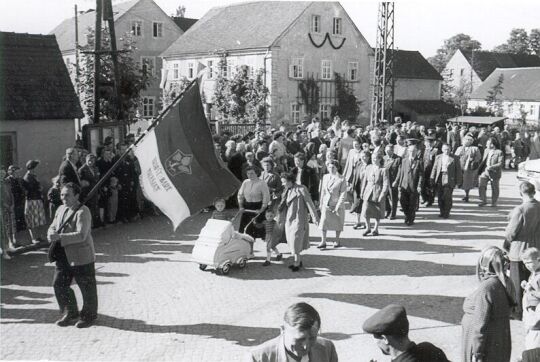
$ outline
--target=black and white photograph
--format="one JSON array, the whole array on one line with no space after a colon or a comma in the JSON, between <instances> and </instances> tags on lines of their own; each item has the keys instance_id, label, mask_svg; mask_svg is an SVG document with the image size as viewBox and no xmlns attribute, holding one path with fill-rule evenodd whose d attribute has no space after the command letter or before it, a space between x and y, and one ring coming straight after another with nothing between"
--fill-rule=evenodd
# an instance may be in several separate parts
<instances>
[{"instance_id":1,"label":"black and white photograph","mask_svg":"<svg viewBox=\"0 0 540 362\"><path fill-rule=\"evenodd\" d=\"M0 361L365 362L540 362L540 2L536 0L398 0L391 2L371 0L313 1L241 0L0 0Z\"/></svg>"}]
</instances>

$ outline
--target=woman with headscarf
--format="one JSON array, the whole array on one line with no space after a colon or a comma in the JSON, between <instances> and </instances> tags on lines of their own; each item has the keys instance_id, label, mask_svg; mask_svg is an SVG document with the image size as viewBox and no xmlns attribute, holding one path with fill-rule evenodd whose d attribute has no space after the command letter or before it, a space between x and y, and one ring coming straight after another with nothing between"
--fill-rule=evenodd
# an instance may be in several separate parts
<instances>
[{"instance_id":1,"label":"woman with headscarf","mask_svg":"<svg viewBox=\"0 0 540 362\"><path fill-rule=\"evenodd\" d=\"M288 267L294 272L298 272L303 265L300 253L309 248L309 218L310 214L315 223L318 224L318 218L317 213L309 192L305 186L296 184L296 177L291 173L283 173L281 176L282 183L285 189L278 210L279 211L278 222L285 230L286 239L294 259L294 263Z\"/></svg>"},{"instance_id":2,"label":"woman with headscarf","mask_svg":"<svg viewBox=\"0 0 540 362\"><path fill-rule=\"evenodd\" d=\"M502 250L497 247L493 246L483 250L477 263L476 270L477 277L480 283L477 289L465 299L463 306L464 314L462 321L462 330L463 362L473 361L482 362L510 362L511 350L510 317L512 309L515 305L513 284L505 274L507 263Z\"/></svg>"},{"instance_id":3,"label":"woman with headscarf","mask_svg":"<svg viewBox=\"0 0 540 362\"><path fill-rule=\"evenodd\" d=\"M318 227L322 230L322 237L321 242L317 247L322 249L326 247L326 235L329 230L335 231L336 235L336 239L334 243L335 248L340 246L339 238L344 226L345 216L345 211L344 202L346 197L347 187L347 183L337 171L338 162L335 160L327 160L326 165L329 173L323 176L320 197L321 219Z\"/></svg>"}]
</instances>

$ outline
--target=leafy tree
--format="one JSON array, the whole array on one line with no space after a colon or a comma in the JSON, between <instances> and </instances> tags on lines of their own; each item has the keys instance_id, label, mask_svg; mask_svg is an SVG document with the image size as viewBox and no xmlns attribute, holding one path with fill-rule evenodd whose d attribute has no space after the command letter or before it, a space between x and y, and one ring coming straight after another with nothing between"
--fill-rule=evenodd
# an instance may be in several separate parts
<instances>
[{"instance_id":1,"label":"leafy tree","mask_svg":"<svg viewBox=\"0 0 540 362\"><path fill-rule=\"evenodd\" d=\"M531 53L540 56L540 28L536 28L538 29L533 29L530 31L529 38L529 42Z\"/></svg>"},{"instance_id":2,"label":"leafy tree","mask_svg":"<svg viewBox=\"0 0 540 362\"><path fill-rule=\"evenodd\" d=\"M268 89L264 86L263 81L264 72L261 70L257 71L255 77L250 77L249 67L245 65L238 67L234 75L226 74L227 70L226 56L223 56L218 64L219 69L217 83L214 93L213 102L223 120L231 121L236 123L247 122L258 122L266 117L267 109L267 104L266 100L268 93ZM227 75L233 77L228 80Z\"/></svg>"},{"instance_id":3,"label":"leafy tree","mask_svg":"<svg viewBox=\"0 0 540 362\"><path fill-rule=\"evenodd\" d=\"M311 77L303 81L301 81L298 86L303 101L305 106L306 112L310 118L319 112L319 106L320 102L319 93L320 90L318 86L316 81Z\"/></svg>"},{"instance_id":4,"label":"leafy tree","mask_svg":"<svg viewBox=\"0 0 540 362\"><path fill-rule=\"evenodd\" d=\"M506 43L500 45L494 48L494 51L501 52L507 52L517 54L530 54L530 44L529 37L526 30L521 28L515 28L510 31L510 36Z\"/></svg>"},{"instance_id":5,"label":"leafy tree","mask_svg":"<svg viewBox=\"0 0 540 362\"><path fill-rule=\"evenodd\" d=\"M147 88L153 76L148 73L143 73L139 64L134 59L132 55L137 48L131 34L126 32L119 40L119 45L118 61L120 78L119 83L121 98L120 106L126 121L135 119L135 113L141 101L141 92ZM94 54L88 53L94 50L95 34L94 29L88 28L88 44L81 48L81 61L82 65L78 76L79 82L79 92L84 111L87 116L94 119ZM117 98L112 86L114 79L113 65L110 54L102 54L101 59L101 72L98 81L112 85L111 86L101 86L99 119L116 120L119 113ZM102 34L102 49L110 49L110 35L108 29L103 29Z\"/></svg>"},{"instance_id":6,"label":"leafy tree","mask_svg":"<svg viewBox=\"0 0 540 362\"><path fill-rule=\"evenodd\" d=\"M162 93L161 100L162 109L164 109L174 101L178 95L184 91L190 82L185 76L178 81L174 81L169 83L163 91Z\"/></svg>"},{"instance_id":7,"label":"leafy tree","mask_svg":"<svg viewBox=\"0 0 540 362\"><path fill-rule=\"evenodd\" d=\"M342 77L338 73L334 73L335 77L336 87L336 93L338 104L332 107L331 112L331 116L333 117L337 115L343 119L347 119L352 121L356 121L358 116L360 112L360 105L362 102L357 100L352 87L344 81Z\"/></svg>"},{"instance_id":8,"label":"leafy tree","mask_svg":"<svg viewBox=\"0 0 540 362\"><path fill-rule=\"evenodd\" d=\"M461 33L455 35L452 37L445 40L443 46L437 50L436 55L432 57L428 58L428 60L434 67L437 71L442 72L449 60L458 49L465 51L480 50L481 48L481 43L470 36L466 34Z\"/></svg>"},{"instance_id":9,"label":"leafy tree","mask_svg":"<svg viewBox=\"0 0 540 362\"><path fill-rule=\"evenodd\" d=\"M182 5L180 5L176 8L175 13L173 16L178 17L185 17L186 9L186 7Z\"/></svg>"},{"instance_id":10,"label":"leafy tree","mask_svg":"<svg viewBox=\"0 0 540 362\"><path fill-rule=\"evenodd\" d=\"M504 76L503 74L500 74L497 81L494 85L488 92L486 99L488 108L491 112L497 116L503 116L502 101L499 97L502 93L503 88Z\"/></svg>"}]
</instances>

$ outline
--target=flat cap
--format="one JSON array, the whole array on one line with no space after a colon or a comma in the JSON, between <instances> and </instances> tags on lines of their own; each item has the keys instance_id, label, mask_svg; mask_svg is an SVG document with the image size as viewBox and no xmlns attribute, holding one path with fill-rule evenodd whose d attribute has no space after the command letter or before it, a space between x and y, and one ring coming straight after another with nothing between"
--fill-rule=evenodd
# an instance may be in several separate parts
<instances>
[{"instance_id":1,"label":"flat cap","mask_svg":"<svg viewBox=\"0 0 540 362\"><path fill-rule=\"evenodd\" d=\"M415 138L407 138L406 141L407 146L412 145L417 145L419 142L419 140Z\"/></svg>"},{"instance_id":2,"label":"flat cap","mask_svg":"<svg viewBox=\"0 0 540 362\"><path fill-rule=\"evenodd\" d=\"M409 329L409 324L405 308L399 305L391 304L380 310L365 321L362 327L365 332L376 335L377 336L384 335L407 336Z\"/></svg>"}]
</instances>

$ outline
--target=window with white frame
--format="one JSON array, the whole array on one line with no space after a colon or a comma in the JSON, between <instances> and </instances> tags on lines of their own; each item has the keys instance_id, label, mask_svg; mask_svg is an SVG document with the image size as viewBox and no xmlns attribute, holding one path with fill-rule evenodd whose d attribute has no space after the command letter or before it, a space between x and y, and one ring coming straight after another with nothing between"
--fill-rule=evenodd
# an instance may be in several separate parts
<instances>
[{"instance_id":1,"label":"window with white frame","mask_svg":"<svg viewBox=\"0 0 540 362\"><path fill-rule=\"evenodd\" d=\"M133 35L138 37L142 36L142 21L138 20L134 20L133 22L132 20L132 27L131 31Z\"/></svg>"},{"instance_id":2,"label":"window with white frame","mask_svg":"<svg viewBox=\"0 0 540 362\"><path fill-rule=\"evenodd\" d=\"M351 81L357 81L358 79L358 62L348 62L348 79Z\"/></svg>"},{"instance_id":3,"label":"window with white frame","mask_svg":"<svg viewBox=\"0 0 540 362\"><path fill-rule=\"evenodd\" d=\"M533 105L530 105L529 114L530 116L534 116L535 112L535 108L537 108Z\"/></svg>"},{"instance_id":4,"label":"window with white frame","mask_svg":"<svg viewBox=\"0 0 540 362\"><path fill-rule=\"evenodd\" d=\"M301 105L297 103L291 103L291 121L294 123L299 123L300 121L300 119Z\"/></svg>"},{"instance_id":5,"label":"window with white frame","mask_svg":"<svg viewBox=\"0 0 540 362\"><path fill-rule=\"evenodd\" d=\"M332 61L330 60L322 60L321 63L321 79L326 80L332 79Z\"/></svg>"},{"instance_id":6,"label":"window with white frame","mask_svg":"<svg viewBox=\"0 0 540 362\"><path fill-rule=\"evenodd\" d=\"M302 57L293 57L290 64L289 73L289 77L291 78L295 78L299 79L304 77L303 73L304 67L303 62L304 64L304 58Z\"/></svg>"},{"instance_id":7,"label":"window with white frame","mask_svg":"<svg viewBox=\"0 0 540 362\"><path fill-rule=\"evenodd\" d=\"M321 16L319 15L312 15L311 22L311 32L316 33L320 33L321 31Z\"/></svg>"},{"instance_id":8,"label":"window with white frame","mask_svg":"<svg viewBox=\"0 0 540 362\"><path fill-rule=\"evenodd\" d=\"M322 120L326 119L330 119L331 113L331 105L329 104L321 103L319 107L320 115L320 119Z\"/></svg>"},{"instance_id":9,"label":"window with white frame","mask_svg":"<svg viewBox=\"0 0 540 362\"><path fill-rule=\"evenodd\" d=\"M335 35L341 35L342 33L342 19L338 17L334 17L333 20L333 30L332 34Z\"/></svg>"},{"instance_id":10,"label":"window with white frame","mask_svg":"<svg viewBox=\"0 0 540 362\"><path fill-rule=\"evenodd\" d=\"M156 68L155 65L155 57L149 56L141 56L141 67L143 74L144 74L148 76L153 76Z\"/></svg>"},{"instance_id":11,"label":"window with white frame","mask_svg":"<svg viewBox=\"0 0 540 362\"><path fill-rule=\"evenodd\" d=\"M163 23L161 22L153 22L153 37L155 38L159 37L163 37Z\"/></svg>"},{"instance_id":12,"label":"window with white frame","mask_svg":"<svg viewBox=\"0 0 540 362\"><path fill-rule=\"evenodd\" d=\"M233 59L229 59L227 62L227 76L228 78L232 78L235 76L236 72L236 63Z\"/></svg>"},{"instance_id":13,"label":"window with white frame","mask_svg":"<svg viewBox=\"0 0 540 362\"><path fill-rule=\"evenodd\" d=\"M194 64L193 62L189 62L188 65L188 70L187 75L188 79L193 79L195 75Z\"/></svg>"},{"instance_id":14,"label":"window with white frame","mask_svg":"<svg viewBox=\"0 0 540 362\"><path fill-rule=\"evenodd\" d=\"M207 75L209 79L214 79L215 77L214 61L212 60L208 60L207 63Z\"/></svg>"},{"instance_id":15,"label":"window with white frame","mask_svg":"<svg viewBox=\"0 0 540 362\"><path fill-rule=\"evenodd\" d=\"M172 78L176 80L180 78L179 63L173 63L173 74Z\"/></svg>"},{"instance_id":16,"label":"window with white frame","mask_svg":"<svg viewBox=\"0 0 540 362\"><path fill-rule=\"evenodd\" d=\"M143 105L142 114L144 118L149 118L154 117L155 105L155 97L151 96L143 96L143 101L142 99Z\"/></svg>"}]
</instances>

